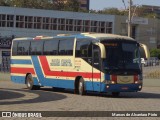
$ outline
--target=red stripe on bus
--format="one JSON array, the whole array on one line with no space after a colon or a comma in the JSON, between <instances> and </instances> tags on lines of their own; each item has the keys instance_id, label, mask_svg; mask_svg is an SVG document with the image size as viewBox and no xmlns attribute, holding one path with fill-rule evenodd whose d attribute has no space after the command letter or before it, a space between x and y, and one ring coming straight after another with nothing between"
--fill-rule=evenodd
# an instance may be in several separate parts
<instances>
[{"instance_id":1,"label":"red stripe on bus","mask_svg":"<svg viewBox=\"0 0 160 120\"><path fill-rule=\"evenodd\" d=\"M34 75L35 75L35 72L33 68L23 68L11 67L11 73L24 74L30 73Z\"/></svg>"},{"instance_id":2,"label":"red stripe on bus","mask_svg":"<svg viewBox=\"0 0 160 120\"><path fill-rule=\"evenodd\" d=\"M90 73L86 72L71 72L67 71L69 72L65 71L52 71L50 70L48 62L45 56L39 56L40 61L45 75L50 76L59 76L63 77L61 76L66 77L70 77L83 76L85 78L93 78L91 77L96 78L100 78L100 73L93 73L93 76L91 72Z\"/></svg>"}]
</instances>

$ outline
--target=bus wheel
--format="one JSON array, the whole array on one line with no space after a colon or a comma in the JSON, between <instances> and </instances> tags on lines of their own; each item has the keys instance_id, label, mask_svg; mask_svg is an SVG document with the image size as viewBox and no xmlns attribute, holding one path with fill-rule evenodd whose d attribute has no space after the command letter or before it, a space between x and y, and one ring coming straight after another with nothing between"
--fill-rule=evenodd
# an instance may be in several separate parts
<instances>
[{"instance_id":1,"label":"bus wheel","mask_svg":"<svg viewBox=\"0 0 160 120\"><path fill-rule=\"evenodd\" d=\"M112 92L112 96L117 97L120 95L120 92Z\"/></svg>"},{"instance_id":2,"label":"bus wheel","mask_svg":"<svg viewBox=\"0 0 160 120\"><path fill-rule=\"evenodd\" d=\"M84 85L84 81L83 78L80 78L79 82L78 91L80 95L85 95L86 94Z\"/></svg>"},{"instance_id":3,"label":"bus wheel","mask_svg":"<svg viewBox=\"0 0 160 120\"><path fill-rule=\"evenodd\" d=\"M33 79L31 74L28 74L26 78L26 84L28 89L31 90L35 90L40 89L40 86L38 86L34 85Z\"/></svg>"}]
</instances>

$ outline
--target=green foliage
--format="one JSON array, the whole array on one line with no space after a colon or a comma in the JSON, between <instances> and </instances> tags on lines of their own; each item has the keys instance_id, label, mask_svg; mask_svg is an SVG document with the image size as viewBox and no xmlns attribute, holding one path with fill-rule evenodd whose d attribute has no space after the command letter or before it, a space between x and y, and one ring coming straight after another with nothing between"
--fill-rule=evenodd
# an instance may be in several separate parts
<instances>
[{"instance_id":1,"label":"green foliage","mask_svg":"<svg viewBox=\"0 0 160 120\"><path fill-rule=\"evenodd\" d=\"M152 12L146 12L146 8L145 8L141 6L136 7L138 6L132 6L131 9L132 16L140 17L153 18L159 18L159 17L154 11ZM123 15L127 16L128 14L128 10L120 10L116 8L105 8L105 9L97 11L93 11L96 13L104 14L119 15Z\"/></svg>"},{"instance_id":2,"label":"green foliage","mask_svg":"<svg viewBox=\"0 0 160 120\"><path fill-rule=\"evenodd\" d=\"M53 8L51 9L60 10L64 10L65 6L64 0L52 0L51 3Z\"/></svg>"},{"instance_id":3,"label":"green foliage","mask_svg":"<svg viewBox=\"0 0 160 120\"><path fill-rule=\"evenodd\" d=\"M158 57L160 60L160 49L151 49L150 52L150 56L153 57Z\"/></svg>"},{"instance_id":4,"label":"green foliage","mask_svg":"<svg viewBox=\"0 0 160 120\"><path fill-rule=\"evenodd\" d=\"M0 6L10 6L8 2L8 0L0 0Z\"/></svg>"},{"instance_id":5,"label":"green foliage","mask_svg":"<svg viewBox=\"0 0 160 120\"><path fill-rule=\"evenodd\" d=\"M51 8L51 3L50 3L46 0L11 0L13 1L8 1L9 6L10 6L14 7L13 6L26 8L30 8L45 9L51 9L52 7Z\"/></svg>"},{"instance_id":6,"label":"green foliage","mask_svg":"<svg viewBox=\"0 0 160 120\"><path fill-rule=\"evenodd\" d=\"M80 9L80 3L76 0L68 0L66 4L65 5L65 10L69 11L73 11L78 12Z\"/></svg>"},{"instance_id":7,"label":"green foliage","mask_svg":"<svg viewBox=\"0 0 160 120\"><path fill-rule=\"evenodd\" d=\"M158 15L155 13L149 13L147 14L143 17L150 18L158 18Z\"/></svg>"},{"instance_id":8,"label":"green foliage","mask_svg":"<svg viewBox=\"0 0 160 120\"><path fill-rule=\"evenodd\" d=\"M135 8L136 9L134 13L134 16L142 17L149 18L158 18L158 14L157 14L153 11L147 12L146 8L141 6L137 7L136 6L132 6L132 14Z\"/></svg>"},{"instance_id":9,"label":"green foliage","mask_svg":"<svg viewBox=\"0 0 160 120\"><path fill-rule=\"evenodd\" d=\"M30 8L43 9L56 10L60 10L75 11L80 11L80 3L76 0L66 0L68 1L62 0L0 0L0 6L10 6L14 7L17 6L15 7Z\"/></svg>"},{"instance_id":10,"label":"green foliage","mask_svg":"<svg viewBox=\"0 0 160 120\"><path fill-rule=\"evenodd\" d=\"M116 8L105 8L105 9L97 11L99 13L104 14L117 15L127 15L127 12L125 11L121 11Z\"/></svg>"}]
</instances>

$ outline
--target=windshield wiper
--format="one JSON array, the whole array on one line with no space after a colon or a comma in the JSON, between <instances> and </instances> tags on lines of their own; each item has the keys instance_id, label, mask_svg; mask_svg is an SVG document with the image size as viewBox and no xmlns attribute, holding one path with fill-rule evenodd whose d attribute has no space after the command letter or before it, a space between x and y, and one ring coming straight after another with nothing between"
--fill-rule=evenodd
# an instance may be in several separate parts
<instances>
[{"instance_id":1,"label":"windshield wiper","mask_svg":"<svg viewBox=\"0 0 160 120\"><path fill-rule=\"evenodd\" d=\"M108 67L103 68L107 71L105 72L108 72L110 75L114 70L118 70L118 67L112 66Z\"/></svg>"}]
</instances>

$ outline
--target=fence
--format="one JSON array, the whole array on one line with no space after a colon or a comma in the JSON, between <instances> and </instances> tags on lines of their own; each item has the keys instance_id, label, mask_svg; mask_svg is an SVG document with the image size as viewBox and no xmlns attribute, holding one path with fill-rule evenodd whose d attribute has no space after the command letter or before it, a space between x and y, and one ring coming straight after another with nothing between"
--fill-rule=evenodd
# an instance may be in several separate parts
<instances>
[{"instance_id":1,"label":"fence","mask_svg":"<svg viewBox=\"0 0 160 120\"><path fill-rule=\"evenodd\" d=\"M0 72L7 72L5 73L10 72L10 58L8 57L3 57L2 60L2 64L0 64Z\"/></svg>"},{"instance_id":2,"label":"fence","mask_svg":"<svg viewBox=\"0 0 160 120\"><path fill-rule=\"evenodd\" d=\"M159 65L157 66L153 66L143 67L143 78L148 78L146 79L150 78L155 79L160 79L160 66Z\"/></svg>"}]
</instances>

